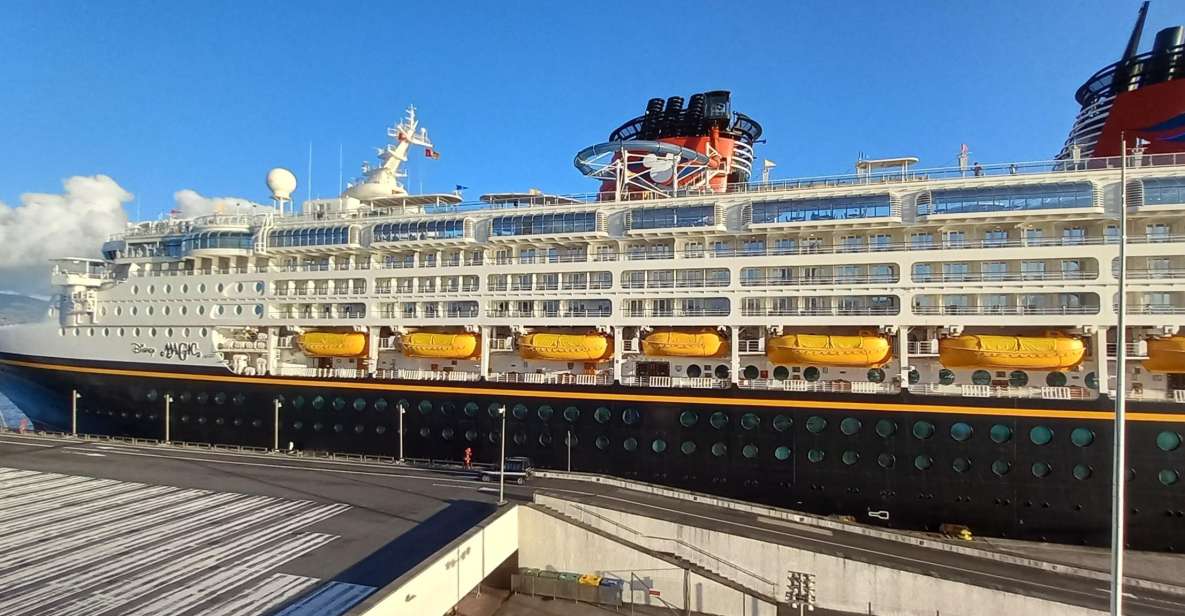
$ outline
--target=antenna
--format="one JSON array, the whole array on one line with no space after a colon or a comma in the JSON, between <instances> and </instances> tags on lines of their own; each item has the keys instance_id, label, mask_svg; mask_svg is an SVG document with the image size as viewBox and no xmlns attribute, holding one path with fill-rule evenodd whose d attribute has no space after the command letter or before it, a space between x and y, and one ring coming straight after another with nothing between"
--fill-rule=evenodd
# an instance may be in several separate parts
<instances>
[{"instance_id":1,"label":"antenna","mask_svg":"<svg viewBox=\"0 0 1185 616\"><path fill-rule=\"evenodd\" d=\"M1137 20L1130 35L1122 60L1127 60L1137 55L1139 45L1149 6L1149 2L1145 0L1139 10Z\"/></svg>"}]
</instances>

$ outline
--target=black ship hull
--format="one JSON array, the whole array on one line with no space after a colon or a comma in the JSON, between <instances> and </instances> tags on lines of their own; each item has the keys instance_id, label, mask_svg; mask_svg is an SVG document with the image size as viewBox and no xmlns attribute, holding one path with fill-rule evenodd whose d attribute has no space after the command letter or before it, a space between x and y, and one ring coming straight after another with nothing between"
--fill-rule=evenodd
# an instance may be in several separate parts
<instances>
[{"instance_id":1,"label":"black ship hull","mask_svg":"<svg viewBox=\"0 0 1185 616\"><path fill-rule=\"evenodd\" d=\"M343 380L235 376L219 369L182 372L171 366L152 367L0 355L0 389L41 428L69 430L71 391L80 392L77 417L79 432L161 439L164 435L165 395L171 395L170 430L172 440L272 447L274 437L274 399L281 398L279 440L281 447L387 456L399 455L399 407L405 408L403 450L405 457L461 460L469 448L475 462L494 462L499 455L501 422L496 409L507 407L507 455L530 456L538 467L590 471L821 514L849 515L866 524L935 531L943 523L965 524L978 534L1105 546L1109 540L1112 419L1110 400L1074 401L800 393L741 390L683 390L524 384ZM1185 445L1177 444L1185 428L1185 414L1172 403L1129 403L1129 541L1132 548L1169 551L1185 549Z\"/></svg>"}]
</instances>

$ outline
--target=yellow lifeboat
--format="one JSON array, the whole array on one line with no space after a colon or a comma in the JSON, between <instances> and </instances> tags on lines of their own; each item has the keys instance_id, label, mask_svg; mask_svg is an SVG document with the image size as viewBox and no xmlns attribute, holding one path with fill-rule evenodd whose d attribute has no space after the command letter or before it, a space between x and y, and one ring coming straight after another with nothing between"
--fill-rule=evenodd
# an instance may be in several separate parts
<instances>
[{"instance_id":1,"label":"yellow lifeboat","mask_svg":"<svg viewBox=\"0 0 1185 616\"><path fill-rule=\"evenodd\" d=\"M865 332L855 335L789 334L768 339L766 345L766 355L772 362L782 364L804 364L849 367L878 367L888 362L892 358L891 345L887 338Z\"/></svg>"},{"instance_id":2,"label":"yellow lifeboat","mask_svg":"<svg viewBox=\"0 0 1185 616\"><path fill-rule=\"evenodd\" d=\"M1174 336L1163 338L1156 338L1147 340L1147 349L1148 359L1143 362L1143 368L1148 371L1159 372L1180 373L1185 372L1185 336Z\"/></svg>"},{"instance_id":3,"label":"yellow lifeboat","mask_svg":"<svg viewBox=\"0 0 1185 616\"><path fill-rule=\"evenodd\" d=\"M305 354L311 357L361 357L366 355L367 338L365 334L358 333L307 332L298 336L297 341L298 345Z\"/></svg>"},{"instance_id":4,"label":"yellow lifeboat","mask_svg":"<svg viewBox=\"0 0 1185 616\"><path fill-rule=\"evenodd\" d=\"M577 334L538 332L525 335L519 339L518 345L522 358L529 359L561 360L568 361L599 361L605 359L612 354L612 343L609 337L600 333Z\"/></svg>"},{"instance_id":5,"label":"yellow lifeboat","mask_svg":"<svg viewBox=\"0 0 1185 616\"><path fill-rule=\"evenodd\" d=\"M724 353L727 348L726 342L722 336L714 331L689 332L681 331L661 331L649 334L641 341L642 353L648 356L669 357L715 357Z\"/></svg>"},{"instance_id":6,"label":"yellow lifeboat","mask_svg":"<svg viewBox=\"0 0 1185 616\"><path fill-rule=\"evenodd\" d=\"M1085 345L1082 339L1052 333L1045 336L964 335L939 339L939 359L944 367L989 368L1007 368L1045 370L1062 370L1076 367L1085 356Z\"/></svg>"},{"instance_id":7,"label":"yellow lifeboat","mask_svg":"<svg viewBox=\"0 0 1185 616\"><path fill-rule=\"evenodd\" d=\"M477 356L480 352L480 339L477 334L465 332L455 333L421 331L403 335L401 341L403 354L408 357L417 358L442 359L463 359Z\"/></svg>"}]
</instances>

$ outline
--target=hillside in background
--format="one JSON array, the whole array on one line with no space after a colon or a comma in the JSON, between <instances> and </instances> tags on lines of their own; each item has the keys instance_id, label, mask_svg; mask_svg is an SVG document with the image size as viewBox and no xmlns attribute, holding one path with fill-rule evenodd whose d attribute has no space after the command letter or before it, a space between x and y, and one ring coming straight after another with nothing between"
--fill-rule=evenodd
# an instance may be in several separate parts
<instances>
[{"instance_id":1,"label":"hillside in background","mask_svg":"<svg viewBox=\"0 0 1185 616\"><path fill-rule=\"evenodd\" d=\"M44 318L48 307L47 301L21 295L0 293L0 326L11 324L38 321Z\"/></svg>"}]
</instances>

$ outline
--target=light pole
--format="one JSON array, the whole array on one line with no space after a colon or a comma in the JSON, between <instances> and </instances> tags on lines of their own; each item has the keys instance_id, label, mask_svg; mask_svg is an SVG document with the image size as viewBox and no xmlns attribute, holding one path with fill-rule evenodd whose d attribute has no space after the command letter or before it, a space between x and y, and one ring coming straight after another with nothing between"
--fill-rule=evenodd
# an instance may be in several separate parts
<instances>
[{"instance_id":1,"label":"light pole","mask_svg":"<svg viewBox=\"0 0 1185 616\"><path fill-rule=\"evenodd\" d=\"M171 405L173 398L171 394L167 393L164 395L165 409L164 421L165 427L164 441L166 444L171 442L170 421Z\"/></svg>"},{"instance_id":2,"label":"light pole","mask_svg":"<svg viewBox=\"0 0 1185 616\"><path fill-rule=\"evenodd\" d=\"M78 433L77 428L77 405L78 401L82 396L76 390L72 390L71 395L71 417L72 435L76 437Z\"/></svg>"},{"instance_id":3,"label":"light pole","mask_svg":"<svg viewBox=\"0 0 1185 616\"><path fill-rule=\"evenodd\" d=\"M566 435L567 457L567 472L571 473L572 469L571 459L572 447L572 436L569 428Z\"/></svg>"},{"instance_id":4,"label":"light pole","mask_svg":"<svg viewBox=\"0 0 1185 616\"><path fill-rule=\"evenodd\" d=\"M1121 131L1121 165L1117 294L1118 306L1116 341L1116 387L1114 421L1113 463L1110 604L1110 613L1115 616L1121 616L1123 612L1124 558L1126 499L1126 443L1126 333L1125 329L1126 295L1126 259L1127 207L1126 174L1128 152L1125 133Z\"/></svg>"},{"instance_id":5,"label":"light pole","mask_svg":"<svg viewBox=\"0 0 1185 616\"><path fill-rule=\"evenodd\" d=\"M499 492L499 499L497 504L500 506L507 504L504 496L505 476L505 466L506 458L505 454L506 444L506 407L504 404L500 406L499 413L501 416L501 455L500 469Z\"/></svg>"},{"instance_id":6,"label":"light pole","mask_svg":"<svg viewBox=\"0 0 1185 616\"><path fill-rule=\"evenodd\" d=\"M401 465L404 461L404 415L406 410L402 401L397 403L398 417L398 434L399 440L398 447L398 461Z\"/></svg>"},{"instance_id":7,"label":"light pole","mask_svg":"<svg viewBox=\"0 0 1185 616\"><path fill-rule=\"evenodd\" d=\"M273 399L274 409L274 420L273 443L273 452L279 452L279 447L280 415L280 409L282 405L281 400L277 397Z\"/></svg>"}]
</instances>

